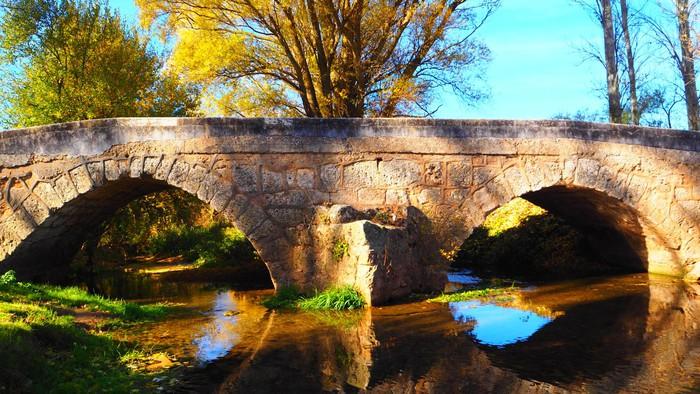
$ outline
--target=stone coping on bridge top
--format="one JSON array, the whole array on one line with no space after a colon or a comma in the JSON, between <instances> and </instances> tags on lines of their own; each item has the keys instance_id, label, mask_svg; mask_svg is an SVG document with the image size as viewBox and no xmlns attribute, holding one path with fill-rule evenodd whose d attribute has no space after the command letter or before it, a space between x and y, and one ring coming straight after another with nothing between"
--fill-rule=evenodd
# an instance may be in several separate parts
<instances>
[{"instance_id":1,"label":"stone coping on bridge top","mask_svg":"<svg viewBox=\"0 0 700 394\"><path fill-rule=\"evenodd\" d=\"M551 139L557 138L616 143L695 152L700 151L700 133L676 130L624 125L562 120L476 120L397 118L330 119L314 118L114 118L72 122L10 130L0 132L0 155L30 154L95 154L114 145L140 141L175 140L240 136L315 138L340 139L370 137L398 137L455 138L459 139L480 138Z\"/></svg>"}]
</instances>

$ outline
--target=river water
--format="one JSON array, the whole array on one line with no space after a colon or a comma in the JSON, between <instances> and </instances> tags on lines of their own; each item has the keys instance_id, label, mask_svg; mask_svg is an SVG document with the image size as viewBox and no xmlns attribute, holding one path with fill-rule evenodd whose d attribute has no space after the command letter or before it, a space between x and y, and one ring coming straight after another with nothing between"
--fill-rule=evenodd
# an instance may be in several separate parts
<instances>
[{"instance_id":1,"label":"river water","mask_svg":"<svg viewBox=\"0 0 700 394\"><path fill-rule=\"evenodd\" d=\"M640 274L528 286L514 300L486 302L474 301L439 304L417 301L344 313L269 312L258 303L272 290L245 291L199 284L166 283L149 276L111 277L98 283L104 295L142 301L165 301L181 303L194 310L126 333L127 338L173 355L188 366L172 390L179 392L285 393L289 392L476 393L641 392L667 393L700 391L700 285L692 285L668 278ZM451 274L447 291L475 284L480 280L465 272Z\"/></svg>"}]
</instances>

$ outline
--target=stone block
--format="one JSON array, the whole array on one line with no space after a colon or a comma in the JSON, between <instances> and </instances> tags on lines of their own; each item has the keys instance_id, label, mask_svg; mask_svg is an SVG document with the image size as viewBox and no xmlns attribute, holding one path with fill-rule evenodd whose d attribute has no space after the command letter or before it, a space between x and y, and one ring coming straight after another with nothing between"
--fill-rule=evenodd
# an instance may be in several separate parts
<instances>
[{"instance_id":1,"label":"stone block","mask_svg":"<svg viewBox=\"0 0 700 394\"><path fill-rule=\"evenodd\" d=\"M279 192L285 190L285 177L283 173L269 170L262 168L262 191L266 193L270 193Z\"/></svg>"},{"instance_id":2,"label":"stone block","mask_svg":"<svg viewBox=\"0 0 700 394\"><path fill-rule=\"evenodd\" d=\"M78 196L78 193L69 176L64 174L56 178L54 182L54 189L61 197L64 202L68 202L72 200Z\"/></svg>"},{"instance_id":3,"label":"stone block","mask_svg":"<svg viewBox=\"0 0 700 394\"><path fill-rule=\"evenodd\" d=\"M233 195L233 191L229 184L222 184L218 183L216 188L216 192L210 202L210 205L214 211L218 212L222 212L231 199Z\"/></svg>"},{"instance_id":4,"label":"stone block","mask_svg":"<svg viewBox=\"0 0 700 394\"><path fill-rule=\"evenodd\" d=\"M303 208L308 207L309 201L305 192L298 190L291 190L289 191L271 194L265 194L264 197L265 205L271 207L301 207Z\"/></svg>"},{"instance_id":5,"label":"stone block","mask_svg":"<svg viewBox=\"0 0 700 394\"><path fill-rule=\"evenodd\" d=\"M483 166L473 167L473 184L475 187L482 186L489 182L497 176L502 172L499 168L495 167Z\"/></svg>"},{"instance_id":6,"label":"stone block","mask_svg":"<svg viewBox=\"0 0 700 394\"><path fill-rule=\"evenodd\" d=\"M92 181L90 176L85 166L80 166L69 171L77 190L81 195L87 192L92 189Z\"/></svg>"},{"instance_id":7,"label":"stone block","mask_svg":"<svg viewBox=\"0 0 700 394\"><path fill-rule=\"evenodd\" d=\"M407 191L404 189L390 189L386 191L386 204L390 205L399 206L404 206L409 205L409 197Z\"/></svg>"},{"instance_id":8,"label":"stone block","mask_svg":"<svg viewBox=\"0 0 700 394\"><path fill-rule=\"evenodd\" d=\"M448 185L452 187L467 187L471 186L472 182L472 168L471 161L460 161L456 162L451 162L447 163Z\"/></svg>"},{"instance_id":9,"label":"stone block","mask_svg":"<svg viewBox=\"0 0 700 394\"><path fill-rule=\"evenodd\" d=\"M206 202L210 202L213 198L218 190L219 186L217 181L218 177L212 174L207 174L202 181L197 192L197 196L201 201Z\"/></svg>"},{"instance_id":10,"label":"stone block","mask_svg":"<svg viewBox=\"0 0 700 394\"><path fill-rule=\"evenodd\" d=\"M577 168L575 172L575 183L580 186L595 188L597 181L598 173L600 169L600 165L598 161L590 159L584 158L580 158L578 162Z\"/></svg>"},{"instance_id":11,"label":"stone block","mask_svg":"<svg viewBox=\"0 0 700 394\"><path fill-rule=\"evenodd\" d=\"M166 157L161 160L154 175L154 179L166 181L168 178L171 170L174 164L175 159Z\"/></svg>"},{"instance_id":12,"label":"stone block","mask_svg":"<svg viewBox=\"0 0 700 394\"><path fill-rule=\"evenodd\" d=\"M105 183L104 170L104 165L102 161L98 162L93 162L87 163L87 168L93 183L96 186L100 186Z\"/></svg>"},{"instance_id":13,"label":"stone block","mask_svg":"<svg viewBox=\"0 0 700 394\"><path fill-rule=\"evenodd\" d=\"M49 216L49 209L34 195L30 195L23 201L23 206L28 214L33 218L34 222L38 225L42 224Z\"/></svg>"},{"instance_id":14,"label":"stone block","mask_svg":"<svg viewBox=\"0 0 700 394\"><path fill-rule=\"evenodd\" d=\"M263 221L267 220L267 216L264 210L255 204L256 203L251 202L248 206L236 220L236 227L242 231L250 238L250 234L252 234Z\"/></svg>"},{"instance_id":15,"label":"stone block","mask_svg":"<svg viewBox=\"0 0 700 394\"><path fill-rule=\"evenodd\" d=\"M528 180L518 167L514 166L507 168L504 172L504 176L515 196L521 196L532 190Z\"/></svg>"},{"instance_id":16,"label":"stone block","mask_svg":"<svg viewBox=\"0 0 700 394\"><path fill-rule=\"evenodd\" d=\"M208 170L200 165L194 165L190 170L187 175L187 179L182 186L184 190L192 194L196 194L198 190L204 181L205 178L208 173Z\"/></svg>"},{"instance_id":17,"label":"stone block","mask_svg":"<svg viewBox=\"0 0 700 394\"><path fill-rule=\"evenodd\" d=\"M362 161L345 166L343 172L343 186L348 189L355 189L363 187L370 187L379 183L379 173L378 166L376 161Z\"/></svg>"},{"instance_id":18,"label":"stone block","mask_svg":"<svg viewBox=\"0 0 700 394\"><path fill-rule=\"evenodd\" d=\"M441 162L431 162L426 164L425 175L425 181L427 185L442 185L444 180L443 173L443 167Z\"/></svg>"},{"instance_id":19,"label":"stone block","mask_svg":"<svg viewBox=\"0 0 700 394\"><path fill-rule=\"evenodd\" d=\"M492 195L490 191L486 187L482 187L474 193L473 198L474 202L480 207L483 212L488 213L495 209L499 206L498 198Z\"/></svg>"},{"instance_id":20,"label":"stone block","mask_svg":"<svg viewBox=\"0 0 700 394\"><path fill-rule=\"evenodd\" d=\"M420 205L436 205L442 203L442 189L438 188L428 188L421 190L418 196L418 201Z\"/></svg>"},{"instance_id":21,"label":"stone block","mask_svg":"<svg viewBox=\"0 0 700 394\"><path fill-rule=\"evenodd\" d=\"M452 204L456 204L458 206L468 199L469 195L469 189L452 189L447 192L448 202Z\"/></svg>"},{"instance_id":22,"label":"stone block","mask_svg":"<svg viewBox=\"0 0 700 394\"><path fill-rule=\"evenodd\" d=\"M277 226L270 220L266 218L250 230L246 235L249 240L255 242L259 245L263 245L263 241L275 239L279 238L281 234L278 230Z\"/></svg>"},{"instance_id":23,"label":"stone block","mask_svg":"<svg viewBox=\"0 0 700 394\"><path fill-rule=\"evenodd\" d=\"M225 209L223 209L223 215L230 223L235 223L238 219L248 207L251 204L249 200L245 195L239 194L230 199Z\"/></svg>"},{"instance_id":24,"label":"stone block","mask_svg":"<svg viewBox=\"0 0 700 394\"><path fill-rule=\"evenodd\" d=\"M304 209L298 208L273 208L268 210L269 215L275 222L279 223L285 227L294 227L300 224L308 222L309 220L308 216Z\"/></svg>"},{"instance_id":25,"label":"stone block","mask_svg":"<svg viewBox=\"0 0 700 394\"><path fill-rule=\"evenodd\" d=\"M130 162L129 171L129 176L132 178L140 178L142 174L143 170L144 162L142 157L133 157Z\"/></svg>"},{"instance_id":26,"label":"stone block","mask_svg":"<svg viewBox=\"0 0 700 394\"><path fill-rule=\"evenodd\" d=\"M241 192L246 193L253 193L258 191L257 182L257 175L258 165L243 164L237 163L233 167L233 179L235 184Z\"/></svg>"},{"instance_id":27,"label":"stone block","mask_svg":"<svg viewBox=\"0 0 700 394\"><path fill-rule=\"evenodd\" d=\"M297 184L300 188L305 189L312 189L314 186L314 170L310 169L299 169L296 173L296 178Z\"/></svg>"},{"instance_id":28,"label":"stone block","mask_svg":"<svg viewBox=\"0 0 700 394\"><path fill-rule=\"evenodd\" d=\"M385 195L386 193L384 189L378 189L364 188L358 190L358 203L362 205L379 205L384 204L385 200Z\"/></svg>"},{"instance_id":29,"label":"stone block","mask_svg":"<svg viewBox=\"0 0 700 394\"><path fill-rule=\"evenodd\" d=\"M576 170L577 163L576 159L565 159L564 164L562 172L562 178L564 182L568 183L572 183L574 180L575 168Z\"/></svg>"},{"instance_id":30,"label":"stone block","mask_svg":"<svg viewBox=\"0 0 700 394\"><path fill-rule=\"evenodd\" d=\"M146 174L152 175L156 174L159 165L161 160L160 157L146 157L144 159L143 172Z\"/></svg>"},{"instance_id":31,"label":"stone block","mask_svg":"<svg viewBox=\"0 0 700 394\"><path fill-rule=\"evenodd\" d=\"M119 179L121 175L121 171L119 163L115 160L109 160L104 161L105 171L105 176L107 180L112 181Z\"/></svg>"},{"instance_id":32,"label":"stone block","mask_svg":"<svg viewBox=\"0 0 700 394\"><path fill-rule=\"evenodd\" d=\"M327 191L333 191L337 189L339 183L340 177L340 168L336 165L329 164L321 166L320 175L320 182L322 190Z\"/></svg>"},{"instance_id":33,"label":"stone block","mask_svg":"<svg viewBox=\"0 0 700 394\"><path fill-rule=\"evenodd\" d=\"M34 231L35 227L33 219L26 213L24 209L19 208L7 219L4 225L12 230L18 240L23 240L27 238Z\"/></svg>"},{"instance_id":34,"label":"stone block","mask_svg":"<svg viewBox=\"0 0 700 394\"><path fill-rule=\"evenodd\" d=\"M405 187L421 182L421 165L416 161L400 159L396 159L392 160L379 162L379 171L381 174L381 183L374 185L385 187Z\"/></svg>"},{"instance_id":35,"label":"stone block","mask_svg":"<svg viewBox=\"0 0 700 394\"><path fill-rule=\"evenodd\" d=\"M168 178L167 182L172 185L180 187L186 182L190 167L188 163L181 161L176 161L173 165Z\"/></svg>"},{"instance_id":36,"label":"stone block","mask_svg":"<svg viewBox=\"0 0 700 394\"><path fill-rule=\"evenodd\" d=\"M33 193L37 195L48 207L54 210L60 208L64 202L62 198L53 188L49 183L45 182L38 182L33 189Z\"/></svg>"}]
</instances>

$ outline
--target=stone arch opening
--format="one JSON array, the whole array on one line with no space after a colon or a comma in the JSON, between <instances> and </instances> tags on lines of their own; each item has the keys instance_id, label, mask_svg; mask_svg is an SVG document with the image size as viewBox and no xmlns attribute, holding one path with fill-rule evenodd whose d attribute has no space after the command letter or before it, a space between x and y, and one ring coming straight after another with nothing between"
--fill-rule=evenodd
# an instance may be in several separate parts
<instances>
[{"instance_id":1,"label":"stone arch opening","mask_svg":"<svg viewBox=\"0 0 700 394\"><path fill-rule=\"evenodd\" d=\"M595 257L612 266L617 266L625 270L636 272L646 272L648 268L648 254L643 225L639 213L633 208L623 202L604 193L593 189L573 186L557 185L524 194L522 198L565 220L569 224L581 232Z\"/></svg>"},{"instance_id":2,"label":"stone arch opening","mask_svg":"<svg viewBox=\"0 0 700 394\"><path fill-rule=\"evenodd\" d=\"M133 201L150 194L173 190L186 191L218 213L219 218L241 230L252 244L256 251L260 252L261 239L256 236L256 243L249 235L251 230L249 223L240 224L238 219L244 219L240 200L227 196L214 201L213 197L205 198L181 186L146 175L138 177L122 176L109 181L103 179L88 190L76 189L74 197L56 207L50 208L40 223L28 208L26 203L17 208L19 212L24 212L25 221L32 221L35 227L24 237L4 260L3 269L14 269L20 278L38 281L52 281L65 275L69 264L74 258L87 238L95 233L100 224L111 219L119 209ZM266 270L273 283L276 277L269 265L265 263ZM226 190L234 188L230 185L221 185ZM264 218L249 220L247 221L257 223ZM27 199L38 198L31 193ZM257 231L258 224L252 231Z\"/></svg>"},{"instance_id":3,"label":"stone arch opening","mask_svg":"<svg viewBox=\"0 0 700 394\"><path fill-rule=\"evenodd\" d=\"M486 219L465 240L453 266L471 266L501 273L534 278L550 279L608 274L643 272L648 271L648 231L639 212L622 201L600 191L580 186L557 184L521 194L519 198L545 210L545 214L529 217L514 227L493 236L485 227ZM491 214L498 214L497 209L511 204L507 202L484 212L484 218ZM489 261L493 268L485 267L483 262L473 261L479 258ZM515 266L518 260L526 261L531 265ZM544 256L536 255L544 249ZM540 258L546 261L531 261ZM508 260L501 263L498 259ZM530 249L537 251L530 254Z\"/></svg>"}]
</instances>

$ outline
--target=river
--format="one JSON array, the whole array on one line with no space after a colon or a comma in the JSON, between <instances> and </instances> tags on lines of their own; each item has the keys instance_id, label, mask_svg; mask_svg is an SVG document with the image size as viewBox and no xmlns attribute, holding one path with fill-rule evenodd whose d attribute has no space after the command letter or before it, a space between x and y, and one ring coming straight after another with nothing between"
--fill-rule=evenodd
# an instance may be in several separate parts
<instances>
[{"instance_id":1,"label":"river","mask_svg":"<svg viewBox=\"0 0 700 394\"><path fill-rule=\"evenodd\" d=\"M187 366L167 391L261 393L311 392L478 393L639 392L695 392L700 390L700 287L669 278L641 274L529 285L512 301L487 302L473 301L439 304L415 301L345 313L316 313L268 311L258 303L272 290L247 291L202 284L162 282L155 276L129 274L102 278L97 286L104 295L145 302L166 301L183 304L192 311L123 333L125 338L171 354ZM450 274L449 290L476 283L479 279L466 272Z\"/></svg>"}]
</instances>

